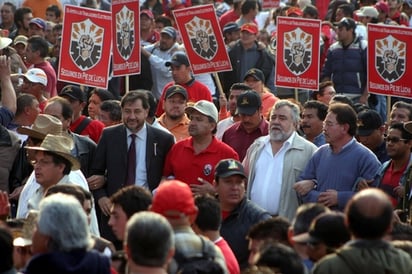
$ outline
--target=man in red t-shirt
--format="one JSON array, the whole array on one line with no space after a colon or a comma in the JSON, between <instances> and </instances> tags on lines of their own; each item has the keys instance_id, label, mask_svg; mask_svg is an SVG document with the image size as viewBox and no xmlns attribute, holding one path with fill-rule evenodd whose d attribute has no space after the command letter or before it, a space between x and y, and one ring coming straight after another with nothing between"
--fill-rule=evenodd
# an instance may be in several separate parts
<instances>
[{"instance_id":1,"label":"man in red t-shirt","mask_svg":"<svg viewBox=\"0 0 412 274\"><path fill-rule=\"evenodd\" d=\"M165 91L170 87L177 84L181 86L186 89L188 96L188 106L190 103L194 103L200 100L206 100L212 102L213 100L210 92L206 85L198 81L193 78L191 68L185 52L177 51L172 55L171 60L164 64L171 69L172 75L174 81L167 84L163 89L161 97L159 100L158 105L156 111L156 116L158 117L164 113L163 105L165 98Z\"/></svg>"},{"instance_id":2,"label":"man in red t-shirt","mask_svg":"<svg viewBox=\"0 0 412 274\"><path fill-rule=\"evenodd\" d=\"M62 90L59 96L60 96L66 99L71 103L73 110L73 117L72 122L70 126L70 130L75 133L85 136L89 136L97 144L99 140L104 127L103 123L99 121L91 119L81 114L83 110L86 105L86 95L78 86L70 85L66 85Z\"/></svg>"}]
</instances>

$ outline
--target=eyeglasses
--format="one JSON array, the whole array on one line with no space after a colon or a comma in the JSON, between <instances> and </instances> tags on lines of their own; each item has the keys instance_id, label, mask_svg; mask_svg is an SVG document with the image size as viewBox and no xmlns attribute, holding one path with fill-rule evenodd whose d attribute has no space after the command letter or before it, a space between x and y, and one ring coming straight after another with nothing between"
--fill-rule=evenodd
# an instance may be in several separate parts
<instances>
[{"instance_id":1,"label":"eyeglasses","mask_svg":"<svg viewBox=\"0 0 412 274\"><path fill-rule=\"evenodd\" d=\"M404 139L397 137L393 136L395 137L386 136L385 139L385 140L388 144L389 142L394 143L394 144L399 142L402 141L408 141L408 139Z\"/></svg>"}]
</instances>

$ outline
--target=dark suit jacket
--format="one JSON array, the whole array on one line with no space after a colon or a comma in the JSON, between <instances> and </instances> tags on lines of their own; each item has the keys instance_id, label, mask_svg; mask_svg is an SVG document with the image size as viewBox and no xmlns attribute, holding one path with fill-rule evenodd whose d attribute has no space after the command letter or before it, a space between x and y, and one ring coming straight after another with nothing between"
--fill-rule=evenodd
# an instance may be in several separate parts
<instances>
[{"instance_id":1,"label":"dark suit jacket","mask_svg":"<svg viewBox=\"0 0 412 274\"><path fill-rule=\"evenodd\" d=\"M127 135L125 126L121 124L104 129L100 140L97 146L95 160L92 167L92 174L97 175L106 175L107 178L106 185L93 193L97 202L103 196L109 197L125 185L127 168ZM146 124L147 132L146 159L147 180L150 191L154 189L160 184L165 159L168 152L174 143L174 137L166 132ZM156 147L156 153L154 150Z\"/></svg>"}]
</instances>

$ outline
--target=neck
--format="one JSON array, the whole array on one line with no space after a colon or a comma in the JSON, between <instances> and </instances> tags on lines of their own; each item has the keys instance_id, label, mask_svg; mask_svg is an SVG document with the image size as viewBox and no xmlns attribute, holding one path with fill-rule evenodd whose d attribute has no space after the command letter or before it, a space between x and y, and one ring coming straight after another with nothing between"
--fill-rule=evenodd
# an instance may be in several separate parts
<instances>
[{"instance_id":1,"label":"neck","mask_svg":"<svg viewBox=\"0 0 412 274\"><path fill-rule=\"evenodd\" d=\"M209 146L213 139L213 135L211 134L206 135L193 137L193 145L195 152L195 154L198 154Z\"/></svg>"},{"instance_id":2,"label":"neck","mask_svg":"<svg viewBox=\"0 0 412 274\"><path fill-rule=\"evenodd\" d=\"M245 50L249 49L253 47L255 43L255 41L251 42L253 43L247 43L247 44L242 42L242 45Z\"/></svg>"},{"instance_id":3,"label":"neck","mask_svg":"<svg viewBox=\"0 0 412 274\"><path fill-rule=\"evenodd\" d=\"M315 138L321 134L323 132L321 131L316 134L305 134L306 139L311 142L314 142Z\"/></svg>"},{"instance_id":4,"label":"neck","mask_svg":"<svg viewBox=\"0 0 412 274\"><path fill-rule=\"evenodd\" d=\"M128 271L127 273L130 274L166 274L167 272L165 269L165 267L151 267L143 266L135 264L129 260Z\"/></svg>"},{"instance_id":5,"label":"neck","mask_svg":"<svg viewBox=\"0 0 412 274\"><path fill-rule=\"evenodd\" d=\"M27 118L22 115L18 115L20 116L16 116L13 120L14 124L21 126L30 126L33 124L31 123L30 123L28 118Z\"/></svg>"},{"instance_id":6,"label":"neck","mask_svg":"<svg viewBox=\"0 0 412 274\"><path fill-rule=\"evenodd\" d=\"M334 153L339 153L345 145L353 139L353 137L349 135L348 135L339 140L332 144L331 142L330 145Z\"/></svg>"},{"instance_id":7,"label":"neck","mask_svg":"<svg viewBox=\"0 0 412 274\"><path fill-rule=\"evenodd\" d=\"M396 170L400 170L409 162L411 153L409 152L407 153L406 153L397 159L392 159L393 168L396 172Z\"/></svg>"},{"instance_id":8,"label":"neck","mask_svg":"<svg viewBox=\"0 0 412 274\"><path fill-rule=\"evenodd\" d=\"M355 37L351 37L353 38L347 39L342 41L342 45L345 47L349 46L355 39Z\"/></svg>"},{"instance_id":9,"label":"neck","mask_svg":"<svg viewBox=\"0 0 412 274\"><path fill-rule=\"evenodd\" d=\"M218 230L214 231L216 230L208 230L206 231L201 231L200 234L206 237L213 242L215 242L218 238L219 240L220 234Z\"/></svg>"},{"instance_id":10,"label":"neck","mask_svg":"<svg viewBox=\"0 0 412 274\"><path fill-rule=\"evenodd\" d=\"M169 116L165 115L163 121L163 122L165 125L167 129L171 128L179 124L183 120L184 116L184 115L175 119L170 118Z\"/></svg>"},{"instance_id":11,"label":"neck","mask_svg":"<svg viewBox=\"0 0 412 274\"><path fill-rule=\"evenodd\" d=\"M142 30L140 31L141 39L145 41L148 39L152 32L151 28L144 30Z\"/></svg>"},{"instance_id":12,"label":"neck","mask_svg":"<svg viewBox=\"0 0 412 274\"><path fill-rule=\"evenodd\" d=\"M220 204L221 208L222 211L231 212L236 208L237 204L236 205L230 204L226 204L221 202Z\"/></svg>"}]
</instances>

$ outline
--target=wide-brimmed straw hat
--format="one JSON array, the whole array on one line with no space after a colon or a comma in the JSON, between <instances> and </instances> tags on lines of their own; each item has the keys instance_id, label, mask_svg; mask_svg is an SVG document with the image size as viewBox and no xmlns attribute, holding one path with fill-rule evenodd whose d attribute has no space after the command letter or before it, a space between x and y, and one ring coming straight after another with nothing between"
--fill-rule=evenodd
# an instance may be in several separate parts
<instances>
[{"instance_id":1,"label":"wide-brimmed straw hat","mask_svg":"<svg viewBox=\"0 0 412 274\"><path fill-rule=\"evenodd\" d=\"M42 140L46 137L47 134L60 135L62 135L62 123L60 120L53 116L45 114L39 114L34 122L33 126L31 128L29 127L20 126L17 130L17 132L21 134L30 136L30 137Z\"/></svg>"},{"instance_id":2,"label":"wide-brimmed straw hat","mask_svg":"<svg viewBox=\"0 0 412 274\"><path fill-rule=\"evenodd\" d=\"M72 170L76 170L80 169L80 164L77 158L71 155L71 151L74 146L73 140L69 137L49 134L48 133L39 147L33 147L27 146L26 149L34 150L39 151L45 151L49 152L54 153L64 158L72 163Z\"/></svg>"}]
</instances>

